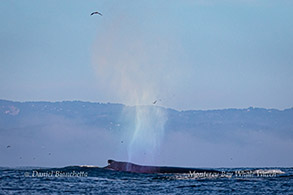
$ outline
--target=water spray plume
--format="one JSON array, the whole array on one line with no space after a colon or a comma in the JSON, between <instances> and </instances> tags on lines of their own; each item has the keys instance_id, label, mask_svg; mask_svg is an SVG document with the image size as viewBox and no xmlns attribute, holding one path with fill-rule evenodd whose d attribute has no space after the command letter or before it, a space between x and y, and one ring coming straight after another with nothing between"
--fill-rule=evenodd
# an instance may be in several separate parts
<instances>
[{"instance_id":1,"label":"water spray plume","mask_svg":"<svg viewBox=\"0 0 293 195\"><path fill-rule=\"evenodd\" d=\"M167 119L163 109L153 105L154 100L159 98L159 81L163 75L163 67L164 63L157 61L158 57L152 49L143 41L144 37L135 33L133 34L119 23L118 25L112 25L98 36L93 56L93 62L98 78L99 86L103 89L103 93L108 93L108 95L116 101L129 105L135 106L135 116L131 121L133 129L128 129L131 138L128 148L128 160L137 163L155 163L156 155L158 155L160 148L160 143L164 135L164 125ZM125 36L128 32L131 35Z\"/></svg>"}]
</instances>

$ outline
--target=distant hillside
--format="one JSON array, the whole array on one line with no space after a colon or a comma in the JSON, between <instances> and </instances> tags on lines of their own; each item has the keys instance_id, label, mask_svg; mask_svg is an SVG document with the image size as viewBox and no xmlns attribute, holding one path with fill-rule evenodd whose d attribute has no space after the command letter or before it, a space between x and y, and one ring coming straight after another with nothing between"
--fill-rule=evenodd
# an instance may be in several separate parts
<instances>
[{"instance_id":1,"label":"distant hillside","mask_svg":"<svg viewBox=\"0 0 293 195\"><path fill-rule=\"evenodd\" d=\"M90 126L102 128L112 128L121 129L126 121L122 120L121 115L127 113L134 118L135 108L122 105L123 104L115 104L107 103L107 104L83 102L79 101L49 102L17 102L0 100L0 130L38 125L47 125L53 121L62 118L69 120L80 125ZM248 130L255 129L263 131L269 131L293 135L293 108L284 110L257 108L251 108L244 109L234 109L214 110L200 111L196 110L178 111L171 109L165 109L168 116L166 127L166 131L173 131L186 130L199 132L200 131L212 131L217 132L239 130ZM115 126L114 124L120 124Z\"/></svg>"},{"instance_id":2,"label":"distant hillside","mask_svg":"<svg viewBox=\"0 0 293 195\"><path fill-rule=\"evenodd\" d=\"M0 166L60 166L74 164L96 164L103 165L109 157L119 160L127 160L128 150L135 127L136 114L135 107L126 106L121 104L107 104L83 102L79 101L49 102L17 102L0 100ZM160 153L155 162L172 165L197 166L274 166L293 165L293 158L289 154L293 146L293 109L282 110L258 108L214 110L201 111L197 110L179 111L171 109L159 108L166 112L167 118L163 140L160 144ZM150 108L157 108L154 106L146 106Z\"/></svg>"},{"instance_id":3,"label":"distant hillside","mask_svg":"<svg viewBox=\"0 0 293 195\"><path fill-rule=\"evenodd\" d=\"M78 101L66 102L68 101L51 103L52 102L24 102L24 103L0 100L0 119L1 129L16 128L24 126L33 125L47 125L55 120L60 119L69 120L74 123L78 123L81 125L93 126L105 128L109 125L111 121L116 121L119 117L122 110L125 106L118 104L106 104L83 102Z\"/></svg>"}]
</instances>

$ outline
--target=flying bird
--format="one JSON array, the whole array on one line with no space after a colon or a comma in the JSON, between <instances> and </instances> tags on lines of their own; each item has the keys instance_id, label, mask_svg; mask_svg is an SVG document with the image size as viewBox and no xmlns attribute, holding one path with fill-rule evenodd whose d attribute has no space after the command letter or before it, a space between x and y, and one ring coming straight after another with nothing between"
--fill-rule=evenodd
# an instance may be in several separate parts
<instances>
[{"instance_id":1,"label":"flying bird","mask_svg":"<svg viewBox=\"0 0 293 195\"><path fill-rule=\"evenodd\" d=\"M91 15L99 14L101 16L103 15L101 13L96 11L97 12L93 12L89 15L93 16Z\"/></svg>"},{"instance_id":2,"label":"flying bird","mask_svg":"<svg viewBox=\"0 0 293 195\"><path fill-rule=\"evenodd\" d=\"M159 100L156 100L152 103L155 104L159 101L161 101L161 99L157 99Z\"/></svg>"}]
</instances>

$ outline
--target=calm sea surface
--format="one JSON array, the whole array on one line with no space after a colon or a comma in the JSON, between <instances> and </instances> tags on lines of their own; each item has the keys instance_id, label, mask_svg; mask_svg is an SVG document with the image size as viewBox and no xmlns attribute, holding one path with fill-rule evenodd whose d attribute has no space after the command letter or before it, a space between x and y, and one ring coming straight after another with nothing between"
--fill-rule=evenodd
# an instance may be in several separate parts
<instances>
[{"instance_id":1,"label":"calm sea surface","mask_svg":"<svg viewBox=\"0 0 293 195\"><path fill-rule=\"evenodd\" d=\"M0 168L0 194L293 194L293 168L254 168L220 169L221 174L199 174L195 173L183 174L143 174L119 172L101 169L96 167L74 166L62 168Z\"/></svg>"}]
</instances>

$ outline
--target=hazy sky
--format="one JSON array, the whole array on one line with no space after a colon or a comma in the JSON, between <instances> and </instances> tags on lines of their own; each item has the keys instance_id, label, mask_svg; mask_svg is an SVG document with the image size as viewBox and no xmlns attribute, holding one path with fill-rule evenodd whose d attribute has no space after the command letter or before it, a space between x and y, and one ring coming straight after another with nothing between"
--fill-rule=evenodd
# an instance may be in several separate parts
<instances>
[{"instance_id":1,"label":"hazy sky","mask_svg":"<svg viewBox=\"0 0 293 195\"><path fill-rule=\"evenodd\" d=\"M102 102L116 102L128 104L152 104L153 100L160 99L159 105L179 109L205 109L259 107L285 109L293 106L293 11L293 1L289 0L225 0L221 1L211 0L149 0L141 1L129 0L121 1L107 0L91 1L55 0L31 1L0 0L0 99L27 101L51 101L76 100ZM103 15L89 16L92 11L100 11Z\"/></svg>"}]
</instances>

